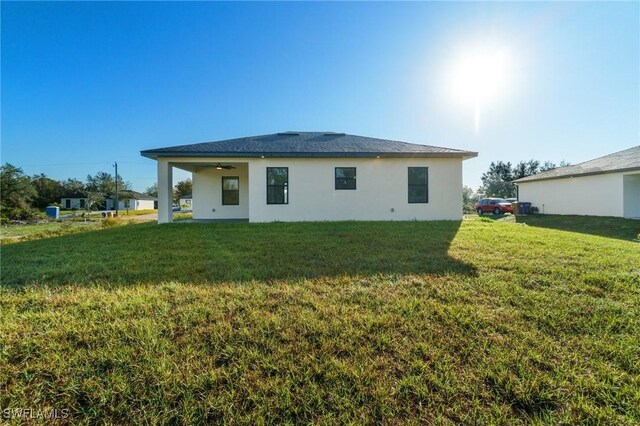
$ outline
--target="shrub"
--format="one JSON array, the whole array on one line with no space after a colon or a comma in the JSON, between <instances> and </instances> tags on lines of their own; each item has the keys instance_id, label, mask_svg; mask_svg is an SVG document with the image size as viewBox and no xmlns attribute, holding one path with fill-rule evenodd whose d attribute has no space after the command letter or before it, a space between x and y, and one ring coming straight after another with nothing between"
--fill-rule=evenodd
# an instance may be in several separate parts
<instances>
[{"instance_id":1,"label":"shrub","mask_svg":"<svg viewBox=\"0 0 640 426\"><path fill-rule=\"evenodd\" d=\"M122 223L118 220L114 218L110 217L104 218L101 224L101 227L107 229L105 228L110 228L121 225Z\"/></svg>"}]
</instances>

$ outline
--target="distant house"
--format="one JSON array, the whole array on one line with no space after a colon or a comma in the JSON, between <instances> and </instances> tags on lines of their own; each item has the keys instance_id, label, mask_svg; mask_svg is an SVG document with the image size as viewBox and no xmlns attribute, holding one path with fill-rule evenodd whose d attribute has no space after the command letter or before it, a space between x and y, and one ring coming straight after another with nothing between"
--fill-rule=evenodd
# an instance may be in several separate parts
<instances>
[{"instance_id":1,"label":"distant house","mask_svg":"<svg viewBox=\"0 0 640 426\"><path fill-rule=\"evenodd\" d=\"M118 210L145 210L157 208L156 203L156 197L149 196L145 194L134 191L124 191L118 198ZM106 200L106 210L115 210L115 199L109 196Z\"/></svg>"},{"instance_id":2,"label":"distant house","mask_svg":"<svg viewBox=\"0 0 640 426\"><path fill-rule=\"evenodd\" d=\"M516 180L519 201L530 202L542 213L553 214L607 216L613 216L629 218L640 218L640 146L632 148L578 164L558 168Z\"/></svg>"},{"instance_id":3,"label":"distant house","mask_svg":"<svg viewBox=\"0 0 640 426\"><path fill-rule=\"evenodd\" d=\"M462 216L462 160L477 156L476 152L330 132L285 132L274 134L146 150L141 155L156 160L158 168L158 222L172 222L173 167L188 171L193 174L193 219L246 220L253 222L293 221L380 220L460 220Z\"/></svg>"},{"instance_id":4,"label":"distant house","mask_svg":"<svg viewBox=\"0 0 640 426\"><path fill-rule=\"evenodd\" d=\"M157 198L153 197L134 191L123 191L118 200L118 210L144 210L157 208ZM80 193L65 196L61 200L61 208L65 210L85 210L89 199L86 194ZM115 210L115 201L114 197L103 195L101 202L97 209Z\"/></svg>"},{"instance_id":5,"label":"distant house","mask_svg":"<svg viewBox=\"0 0 640 426\"><path fill-rule=\"evenodd\" d=\"M181 196L179 199L179 204L181 207L184 206L188 206L185 208L192 208L192 194L188 194L188 195Z\"/></svg>"},{"instance_id":6,"label":"distant house","mask_svg":"<svg viewBox=\"0 0 640 426\"><path fill-rule=\"evenodd\" d=\"M61 199L61 209L67 210L71 210L86 209L86 204L88 200L86 194L80 193L76 193L74 194L69 194Z\"/></svg>"}]
</instances>

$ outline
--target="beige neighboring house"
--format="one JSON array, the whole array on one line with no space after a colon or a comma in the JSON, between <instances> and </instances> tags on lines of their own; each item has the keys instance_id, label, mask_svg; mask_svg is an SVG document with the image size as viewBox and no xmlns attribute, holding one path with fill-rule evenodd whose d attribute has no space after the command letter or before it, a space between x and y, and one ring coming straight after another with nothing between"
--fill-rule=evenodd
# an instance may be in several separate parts
<instances>
[{"instance_id":1,"label":"beige neighboring house","mask_svg":"<svg viewBox=\"0 0 640 426\"><path fill-rule=\"evenodd\" d=\"M628 149L578 164L558 168L519 179L515 181L518 187L518 201L529 202L542 213L551 214L574 215L611 216L630 218L640 218L640 146Z\"/></svg>"},{"instance_id":2,"label":"beige neighboring house","mask_svg":"<svg viewBox=\"0 0 640 426\"><path fill-rule=\"evenodd\" d=\"M194 220L244 220L252 222L289 221L388 220L460 220L462 216L462 161L477 156L475 152L330 132L284 132L274 134L146 150L141 155L156 160L158 168L158 222L172 222L172 205L173 169L178 168L192 173L193 181L192 203Z\"/></svg>"}]
</instances>

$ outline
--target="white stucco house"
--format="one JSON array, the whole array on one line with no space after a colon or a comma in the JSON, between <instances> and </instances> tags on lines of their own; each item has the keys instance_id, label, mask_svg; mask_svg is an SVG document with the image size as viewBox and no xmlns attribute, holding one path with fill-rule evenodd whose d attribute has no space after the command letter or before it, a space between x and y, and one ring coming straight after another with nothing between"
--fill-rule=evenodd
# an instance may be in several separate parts
<instances>
[{"instance_id":1,"label":"white stucco house","mask_svg":"<svg viewBox=\"0 0 640 426\"><path fill-rule=\"evenodd\" d=\"M156 208L156 198L136 191L125 191L118 198L118 210L148 210ZM106 210L115 210L115 198L110 197L106 199Z\"/></svg>"},{"instance_id":2,"label":"white stucco house","mask_svg":"<svg viewBox=\"0 0 640 426\"><path fill-rule=\"evenodd\" d=\"M123 191L119 197L118 202L118 210L144 210L157 208L157 199L153 197L134 191ZM61 198L61 208L67 210L82 210L86 209L88 199L86 194L76 193L78 194L71 194ZM107 210L115 210L115 198L106 195L102 195L103 201L102 206Z\"/></svg>"},{"instance_id":3,"label":"white stucco house","mask_svg":"<svg viewBox=\"0 0 640 426\"><path fill-rule=\"evenodd\" d=\"M613 216L629 218L640 218L640 146L638 146L578 164L558 168L516 180L519 201L530 202L539 209L539 213L573 215Z\"/></svg>"},{"instance_id":4,"label":"white stucco house","mask_svg":"<svg viewBox=\"0 0 640 426\"><path fill-rule=\"evenodd\" d=\"M158 223L172 222L172 177L173 167L192 172L193 182L192 204L194 219L245 220L252 222L291 221L386 220L460 220L462 216L462 160L478 156L475 152L330 132L286 132L266 135L146 150L141 152L143 156L156 160L158 169Z\"/></svg>"},{"instance_id":5,"label":"white stucco house","mask_svg":"<svg viewBox=\"0 0 640 426\"><path fill-rule=\"evenodd\" d=\"M80 209L85 210L87 201L87 195L79 193L74 194L67 194L61 198L61 209L68 210L78 210Z\"/></svg>"},{"instance_id":6,"label":"white stucco house","mask_svg":"<svg viewBox=\"0 0 640 426\"><path fill-rule=\"evenodd\" d=\"M191 209L192 207L192 199L193 195L191 194L187 194L189 195L184 195L179 198L179 205L187 209Z\"/></svg>"}]
</instances>

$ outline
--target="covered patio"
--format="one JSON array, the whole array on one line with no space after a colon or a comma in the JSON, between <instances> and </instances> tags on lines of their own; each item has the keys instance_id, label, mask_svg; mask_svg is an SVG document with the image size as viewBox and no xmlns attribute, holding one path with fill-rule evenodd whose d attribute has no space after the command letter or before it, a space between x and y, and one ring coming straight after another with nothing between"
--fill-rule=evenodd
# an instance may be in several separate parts
<instances>
[{"instance_id":1,"label":"covered patio","mask_svg":"<svg viewBox=\"0 0 640 426\"><path fill-rule=\"evenodd\" d=\"M191 158L170 159L158 158L158 223L169 223L173 221L173 169L178 168L192 173L193 186L192 207L193 221L208 221L212 222L229 221L249 221L249 198L248 194L249 176L249 162L232 159L220 158L205 159Z\"/></svg>"}]
</instances>

